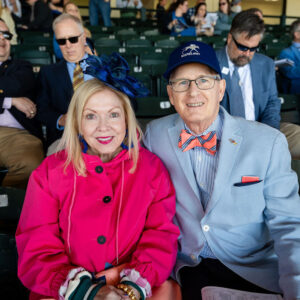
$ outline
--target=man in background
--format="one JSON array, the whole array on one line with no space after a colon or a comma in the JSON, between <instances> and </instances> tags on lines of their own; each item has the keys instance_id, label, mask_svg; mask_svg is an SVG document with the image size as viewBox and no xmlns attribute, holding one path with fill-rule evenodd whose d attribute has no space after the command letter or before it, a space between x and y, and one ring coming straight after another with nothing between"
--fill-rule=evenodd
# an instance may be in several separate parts
<instances>
[{"instance_id":1,"label":"man in background","mask_svg":"<svg viewBox=\"0 0 300 300\"><path fill-rule=\"evenodd\" d=\"M31 64L25 61L15 60L10 57L10 42L12 36L3 20L0 18L0 166L9 169L2 184L4 186L11 186L19 188L26 188L28 179L32 171L40 164L44 157L42 140L42 133L40 124L35 119L36 114L35 95L35 79Z\"/></svg>"},{"instance_id":2,"label":"man in background","mask_svg":"<svg viewBox=\"0 0 300 300\"><path fill-rule=\"evenodd\" d=\"M280 113L281 103L278 97L275 74L275 67L274 62L271 58L256 52L258 48L264 32L264 22L259 16L249 11L243 11L234 17L230 31L227 38L227 45L222 49L216 52L220 65L223 78L226 80L226 91L221 105L232 115L242 117L248 120L253 120L264 123L280 130L286 135L292 156L295 160L300 158L300 127L295 124L286 123L280 124Z\"/></svg>"}]
</instances>

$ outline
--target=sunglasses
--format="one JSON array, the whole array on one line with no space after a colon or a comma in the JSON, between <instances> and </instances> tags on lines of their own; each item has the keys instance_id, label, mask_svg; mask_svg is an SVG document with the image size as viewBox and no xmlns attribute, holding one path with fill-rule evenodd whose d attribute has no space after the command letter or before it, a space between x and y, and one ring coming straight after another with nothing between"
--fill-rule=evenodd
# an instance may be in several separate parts
<instances>
[{"instance_id":1,"label":"sunglasses","mask_svg":"<svg viewBox=\"0 0 300 300\"><path fill-rule=\"evenodd\" d=\"M258 45L254 47L248 47L237 42L235 38L234 38L232 34L232 38L234 42L239 50L245 52L249 50L251 52L252 52L256 51L259 47L259 45Z\"/></svg>"},{"instance_id":2,"label":"sunglasses","mask_svg":"<svg viewBox=\"0 0 300 300\"><path fill-rule=\"evenodd\" d=\"M82 34L82 32L79 36L75 36L67 38L63 38L57 39L56 40L59 45L61 45L61 46L66 44L67 40L72 44L73 44L77 43L79 38Z\"/></svg>"},{"instance_id":3,"label":"sunglasses","mask_svg":"<svg viewBox=\"0 0 300 300\"><path fill-rule=\"evenodd\" d=\"M0 31L0 34L2 34L4 38L4 39L9 40L11 40L13 36L13 34L12 34L8 31Z\"/></svg>"},{"instance_id":4,"label":"sunglasses","mask_svg":"<svg viewBox=\"0 0 300 300\"><path fill-rule=\"evenodd\" d=\"M224 3L219 3L219 6L223 6L227 4L226 2L222 2Z\"/></svg>"}]
</instances>

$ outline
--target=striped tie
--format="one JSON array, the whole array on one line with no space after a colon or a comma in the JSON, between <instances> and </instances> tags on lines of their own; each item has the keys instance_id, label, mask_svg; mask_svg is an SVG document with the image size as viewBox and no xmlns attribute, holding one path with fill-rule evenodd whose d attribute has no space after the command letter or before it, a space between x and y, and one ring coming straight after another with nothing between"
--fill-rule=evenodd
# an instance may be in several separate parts
<instances>
[{"instance_id":1,"label":"striped tie","mask_svg":"<svg viewBox=\"0 0 300 300\"><path fill-rule=\"evenodd\" d=\"M195 147L202 147L210 154L215 156L216 150L217 139L215 131L212 131L205 135L199 136L194 136L187 132L187 130L182 130L179 139L178 147L182 149L183 152L187 151Z\"/></svg>"},{"instance_id":2,"label":"striped tie","mask_svg":"<svg viewBox=\"0 0 300 300\"><path fill-rule=\"evenodd\" d=\"M76 67L75 67L73 75L73 79L72 81L74 92L78 88L80 84L84 82L83 72L81 67L80 66L79 61L77 64L76 62Z\"/></svg>"}]
</instances>

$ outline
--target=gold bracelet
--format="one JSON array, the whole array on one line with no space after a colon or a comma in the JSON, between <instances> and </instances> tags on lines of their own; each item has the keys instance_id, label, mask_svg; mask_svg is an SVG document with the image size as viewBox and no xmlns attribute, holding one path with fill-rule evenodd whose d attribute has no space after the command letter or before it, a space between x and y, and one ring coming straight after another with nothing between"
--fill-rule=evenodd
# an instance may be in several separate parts
<instances>
[{"instance_id":1,"label":"gold bracelet","mask_svg":"<svg viewBox=\"0 0 300 300\"><path fill-rule=\"evenodd\" d=\"M138 299L135 294L133 290L133 288L128 285L126 285L121 283L117 285L117 288L122 290L128 295L131 300L138 300Z\"/></svg>"}]
</instances>

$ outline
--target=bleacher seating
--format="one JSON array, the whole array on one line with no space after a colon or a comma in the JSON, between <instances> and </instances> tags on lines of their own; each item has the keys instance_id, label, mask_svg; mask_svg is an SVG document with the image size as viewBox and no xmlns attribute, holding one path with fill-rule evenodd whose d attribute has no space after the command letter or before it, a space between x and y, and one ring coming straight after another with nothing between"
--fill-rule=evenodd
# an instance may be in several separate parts
<instances>
[{"instance_id":1,"label":"bleacher seating","mask_svg":"<svg viewBox=\"0 0 300 300\"><path fill-rule=\"evenodd\" d=\"M281 121L284 122L288 122L298 124L300 125L300 95L284 94L279 94L282 103L281 108Z\"/></svg>"}]
</instances>

